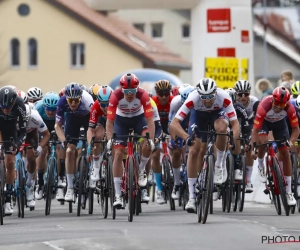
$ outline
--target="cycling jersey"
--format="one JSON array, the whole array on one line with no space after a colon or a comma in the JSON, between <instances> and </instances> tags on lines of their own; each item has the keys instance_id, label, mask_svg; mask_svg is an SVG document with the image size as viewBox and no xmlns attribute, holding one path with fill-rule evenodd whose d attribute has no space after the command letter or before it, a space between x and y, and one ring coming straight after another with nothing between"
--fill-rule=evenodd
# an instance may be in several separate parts
<instances>
[{"instance_id":1,"label":"cycling jersey","mask_svg":"<svg viewBox=\"0 0 300 250\"><path fill-rule=\"evenodd\" d=\"M62 124L63 124L64 118L64 113L76 116L77 117L84 117L90 114L90 109L92 106L94 102L92 97L84 90L83 89L82 97L79 105L77 109L74 111L71 110L67 101L67 100L66 96L62 96L59 101L57 106L56 121Z\"/></svg>"},{"instance_id":2,"label":"cycling jersey","mask_svg":"<svg viewBox=\"0 0 300 250\"><path fill-rule=\"evenodd\" d=\"M101 108L98 100L96 100L93 105L90 111L89 127L94 128L97 126L99 118L103 117L106 121L106 115Z\"/></svg>"},{"instance_id":3,"label":"cycling jersey","mask_svg":"<svg viewBox=\"0 0 300 250\"><path fill-rule=\"evenodd\" d=\"M178 111L175 116L178 119L182 121L186 118L192 108L193 108L197 111L208 112L210 112L218 110L223 110L227 113L224 114L227 115L230 121L238 119L237 118L236 112L231 101L231 99L228 93L222 89L217 88L216 93L216 97L213 104L210 108L205 107L197 91L192 91L194 92L190 93L187 99Z\"/></svg>"},{"instance_id":4,"label":"cycling jersey","mask_svg":"<svg viewBox=\"0 0 300 250\"><path fill-rule=\"evenodd\" d=\"M171 122L180 108L183 104L182 105L182 100L180 95L176 95L178 96L174 96L173 100L171 102L170 106L169 119L169 123ZM184 130L185 129L188 127L189 117L187 116L181 124Z\"/></svg>"},{"instance_id":5,"label":"cycling jersey","mask_svg":"<svg viewBox=\"0 0 300 250\"><path fill-rule=\"evenodd\" d=\"M259 99L254 96L250 95L249 98L249 102L247 107L244 107L246 110L248 117L249 120L253 120L254 117L258 106L259 104ZM239 103L243 105L243 104L237 101L237 103Z\"/></svg>"},{"instance_id":6,"label":"cycling jersey","mask_svg":"<svg viewBox=\"0 0 300 250\"><path fill-rule=\"evenodd\" d=\"M234 107L236 111L237 117L239 121L241 129L243 135L250 135L251 131L251 128L248 121L248 116L246 111L243 105L239 103L235 103L234 106Z\"/></svg>"},{"instance_id":7,"label":"cycling jersey","mask_svg":"<svg viewBox=\"0 0 300 250\"><path fill-rule=\"evenodd\" d=\"M153 100L156 104L158 111L161 123L167 123L170 111L170 106L172 99L173 101L174 96L170 96L169 99L169 100L166 105L163 106L160 102L157 96L153 96L152 98Z\"/></svg>"},{"instance_id":8,"label":"cycling jersey","mask_svg":"<svg viewBox=\"0 0 300 250\"><path fill-rule=\"evenodd\" d=\"M266 96L260 103L257 110L256 116L254 122L254 128L259 129L262 127L264 120L269 121L267 122L274 123L283 120L287 115L289 120L289 121L292 128L297 127L298 125L298 120L294 106L289 102L288 102L286 106L281 112L277 113L276 114L272 108L272 102L273 96Z\"/></svg>"},{"instance_id":9,"label":"cycling jersey","mask_svg":"<svg viewBox=\"0 0 300 250\"><path fill-rule=\"evenodd\" d=\"M160 117L158 111L157 106L153 99L151 97L150 99L151 106L152 108L154 121L160 121Z\"/></svg>"},{"instance_id":10,"label":"cycling jersey","mask_svg":"<svg viewBox=\"0 0 300 250\"><path fill-rule=\"evenodd\" d=\"M29 133L34 130L36 129L41 133L42 133L48 129L42 118L39 114L39 112L35 109L31 109L31 113L29 119L27 123L26 132Z\"/></svg>"},{"instance_id":11,"label":"cycling jersey","mask_svg":"<svg viewBox=\"0 0 300 250\"><path fill-rule=\"evenodd\" d=\"M3 112L1 108L0 111L0 130L2 134L2 140L6 141L10 141L10 137L13 137L17 146L20 146L24 141L26 137L26 127L27 123L26 118L26 108L24 104L23 100L21 97L17 96L15 103L11 110L10 114L6 115ZM6 150L10 150L8 148L12 145L9 143L4 143L4 146ZM17 137L17 127L19 128L19 132Z\"/></svg>"},{"instance_id":12,"label":"cycling jersey","mask_svg":"<svg viewBox=\"0 0 300 250\"><path fill-rule=\"evenodd\" d=\"M107 118L110 120L115 120L116 116L116 115L129 118L138 116L142 114L144 114L145 118L148 118L153 117L153 113L150 100L148 93L144 90L139 88L133 101L129 102L125 99L124 92L123 94L122 89L119 89L113 92L110 98L107 113Z\"/></svg>"},{"instance_id":13,"label":"cycling jersey","mask_svg":"<svg viewBox=\"0 0 300 250\"><path fill-rule=\"evenodd\" d=\"M45 109L43 105L43 100L39 100L41 101L36 102L34 106L31 105L30 107L34 107L36 109L43 120L53 120L57 119L55 117L51 118L49 118L46 114Z\"/></svg>"}]
</instances>

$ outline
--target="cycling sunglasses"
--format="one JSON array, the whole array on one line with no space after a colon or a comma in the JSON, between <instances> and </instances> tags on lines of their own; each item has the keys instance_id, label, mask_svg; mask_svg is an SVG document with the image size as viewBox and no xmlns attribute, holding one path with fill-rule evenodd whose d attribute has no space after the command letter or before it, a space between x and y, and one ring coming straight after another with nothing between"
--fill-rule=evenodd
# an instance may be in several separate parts
<instances>
[{"instance_id":1,"label":"cycling sunglasses","mask_svg":"<svg viewBox=\"0 0 300 250\"><path fill-rule=\"evenodd\" d=\"M74 101L76 105L77 104L81 101L81 98L67 98L67 102L70 104L72 104Z\"/></svg>"},{"instance_id":2,"label":"cycling sunglasses","mask_svg":"<svg viewBox=\"0 0 300 250\"><path fill-rule=\"evenodd\" d=\"M45 105L43 106L45 110L53 112L55 112L57 108L55 107L56 108L52 107L49 107Z\"/></svg>"},{"instance_id":3,"label":"cycling sunglasses","mask_svg":"<svg viewBox=\"0 0 300 250\"><path fill-rule=\"evenodd\" d=\"M284 103L273 100L273 105L279 107L283 108L286 107L286 103Z\"/></svg>"},{"instance_id":4,"label":"cycling sunglasses","mask_svg":"<svg viewBox=\"0 0 300 250\"><path fill-rule=\"evenodd\" d=\"M159 92L156 92L157 95L161 97L165 97L163 96L167 97L170 96L170 92L168 91L163 91Z\"/></svg>"},{"instance_id":5,"label":"cycling sunglasses","mask_svg":"<svg viewBox=\"0 0 300 250\"><path fill-rule=\"evenodd\" d=\"M101 102L100 105L101 108L107 108L109 105L109 103L107 102Z\"/></svg>"},{"instance_id":6,"label":"cycling sunglasses","mask_svg":"<svg viewBox=\"0 0 300 250\"><path fill-rule=\"evenodd\" d=\"M122 91L125 95L132 94L132 95L136 94L138 89L136 88L132 88L134 89L122 89Z\"/></svg>"},{"instance_id":7,"label":"cycling sunglasses","mask_svg":"<svg viewBox=\"0 0 300 250\"><path fill-rule=\"evenodd\" d=\"M210 94L208 95L200 95L201 100L211 100L215 98L216 96L216 94Z\"/></svg>"},{"instance_id":8,"label":"cycling sunglasses","mask_svg":"<svg viewBox=\"0 0 300 250\"><path fill-rule=\"evenodd\" d=\"M250 95L250 92L239 92L236 94L240 97L244 97L242 96L247 97Z\"/></svg>"}]
</instances>

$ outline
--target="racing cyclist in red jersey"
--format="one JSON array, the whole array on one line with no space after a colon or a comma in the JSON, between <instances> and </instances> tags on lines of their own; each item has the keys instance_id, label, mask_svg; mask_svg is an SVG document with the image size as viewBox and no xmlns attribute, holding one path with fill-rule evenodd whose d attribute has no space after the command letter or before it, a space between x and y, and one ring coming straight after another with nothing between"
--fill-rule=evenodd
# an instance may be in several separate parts
<instances>
[{"instance_id":1,"label":"racing cyclist in red jersey","mask_svg":"<svg viewBox=\"0 0 300 250\"><path fill-rule=\"evenodd\" d=\"M254 122L252 133L252 139L251 143L256 142L259 144L264 143L268 141L268 135L269 131L272 131L275 140L283 139L284 134L289 138L289 132L285 117L288 117L292 129L292 133L290 137L290 146L293 147L294 143L297 139L299 135L299 129L298 120L294 106L289 102L290 94L287 88L283 87L278 87L273 90L273 95L265 97L259 104ZM289 150L283 143L278 144L278 157L282 168L283 168L285 177L287 181L286 192L288 204L291 206L297 204L291 190L291 181L292 169ZM261 182L266 182L265 169L264 163L265 147L258 147L257 152L259 173L259 178ZM255 152L252 152L253 157L256 159Z\"/></svg>"},{"instance_id":2,"label":"racing cyclist in red jersey","mask_svg":"<svg viewBox=\"0 0 300 250\"><path fill-rule=\"evenodd\" d=\"M141 143L141 154L140 165L138 166L139 170L138 183L141 188L147 185L147 177L145 167L155 146L153 142L154 140L155 127L152 109L149 96L147 92L139 87L139 81L135 74L128 73L122 76L120 80L120 84L121 88L114 91L109 100L109 106L107 111L106 134L108 140L107 147L109 150L114 142L114 152L113 171L115 191L115 201L113 205L118 208L123 207L123 198L121 195L121 187L123 171L123 157L125 153L125 148L127 145L127 138L118 138L118 135L125 135L129 134L129 130L133 129L136 134L145 135L148 131L150 135L150 146L145 139ZM117 135L114 141L112 141L113 131Z\"/></svg>"},{"instance_id":3,"label":"racing cyclist in red jersey","mask_svg":"<svg viewBox=\"0 0 300 250\"><path fill-rule=\"evenodd\" d=\"M91 151L91 142L93 135L96 141L104 139L105 132L107 112L110 97L113 92L111 87L105 85L100 87L97 93L96 98L97 99L94 103L91 109L90 113L89 128L87 134L87 138L89 146L88 147L88 156ZM102 161L102 157L100 154L103 149L101 148L101 144L95 143L93 150L93 159L92 172L90 178L91 178L90 187L95 187L95 184L100 178L99 174L101 161Z\"/></svg>"}]
</instances>

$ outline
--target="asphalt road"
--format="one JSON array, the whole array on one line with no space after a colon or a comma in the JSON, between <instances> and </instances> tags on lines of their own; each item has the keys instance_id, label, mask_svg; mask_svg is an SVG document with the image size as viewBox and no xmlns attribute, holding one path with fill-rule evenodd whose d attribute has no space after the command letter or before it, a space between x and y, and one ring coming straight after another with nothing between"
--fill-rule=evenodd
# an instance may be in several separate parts
<instances>
[{"instance_id":1,"label":"asphalt road","mask_svg":"<svg viewBox=\"0 0 300 250\"><path fill-rule=\"evenodd\" d=\"M75 212L69 215L67 203L64 207L53 199L51 213L47 218L44 214L44 201L38 201L36 209L30 212L27 208L24 219L17 217L16 209L12 217L4 217L4 225L0 227L0 249L13 250L35 250L54 249L58 250L93 249L126 249L130 250L153 249L191 250L196 249L281 249L300 249L300 243L271 244L267 244L267 239L272 243L273 237L276 242L288 240L282 236L294 236L297 241L300 236L300 213L288 216L282 215L278 217L272 204L245 203L244 212L222 213L220 201L214 202L214 214L209 216L206 225L197 223L197 214L189 214L180 207L176 207L176 211L170 211L168 205L159 205L151 202L143 205L143 214L134 217L133 223L127 222L127 210L118 210L116 219L112 220L110 213L107 219L103 219L99 205L95 203L93 215L89 215L87 210L83 211L82 216L77 217Z\"/></svg>"}]
</instances>

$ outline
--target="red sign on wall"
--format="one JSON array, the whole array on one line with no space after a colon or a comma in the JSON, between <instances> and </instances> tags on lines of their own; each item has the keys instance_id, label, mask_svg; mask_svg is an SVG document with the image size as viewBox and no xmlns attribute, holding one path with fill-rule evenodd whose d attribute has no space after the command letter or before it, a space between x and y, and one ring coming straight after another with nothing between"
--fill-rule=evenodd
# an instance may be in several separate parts
<instances>
[{"instance_id":1,"label":"red sign on wall","mask_svg":"<svg viewBox=\"0 0 300 250\"><path fill-rule=\"evenodd\" d=\"M247 30L242 30L241 33L241 42L246 43L248 43L250 41L249 36L249 31Z\"/></svg>"},{"instance_id":2,"label":"red sign on wall","mask_svg":"<svg viewBox=\"0 0 300 250\"><path fill-rule=\"evenodd\" d=\"M221 32L230 32L231 30L231 13L230 8L225 8L221 9L208 9L207 12L207 31L208 33Z\"/></svg>"}]
</instances>

